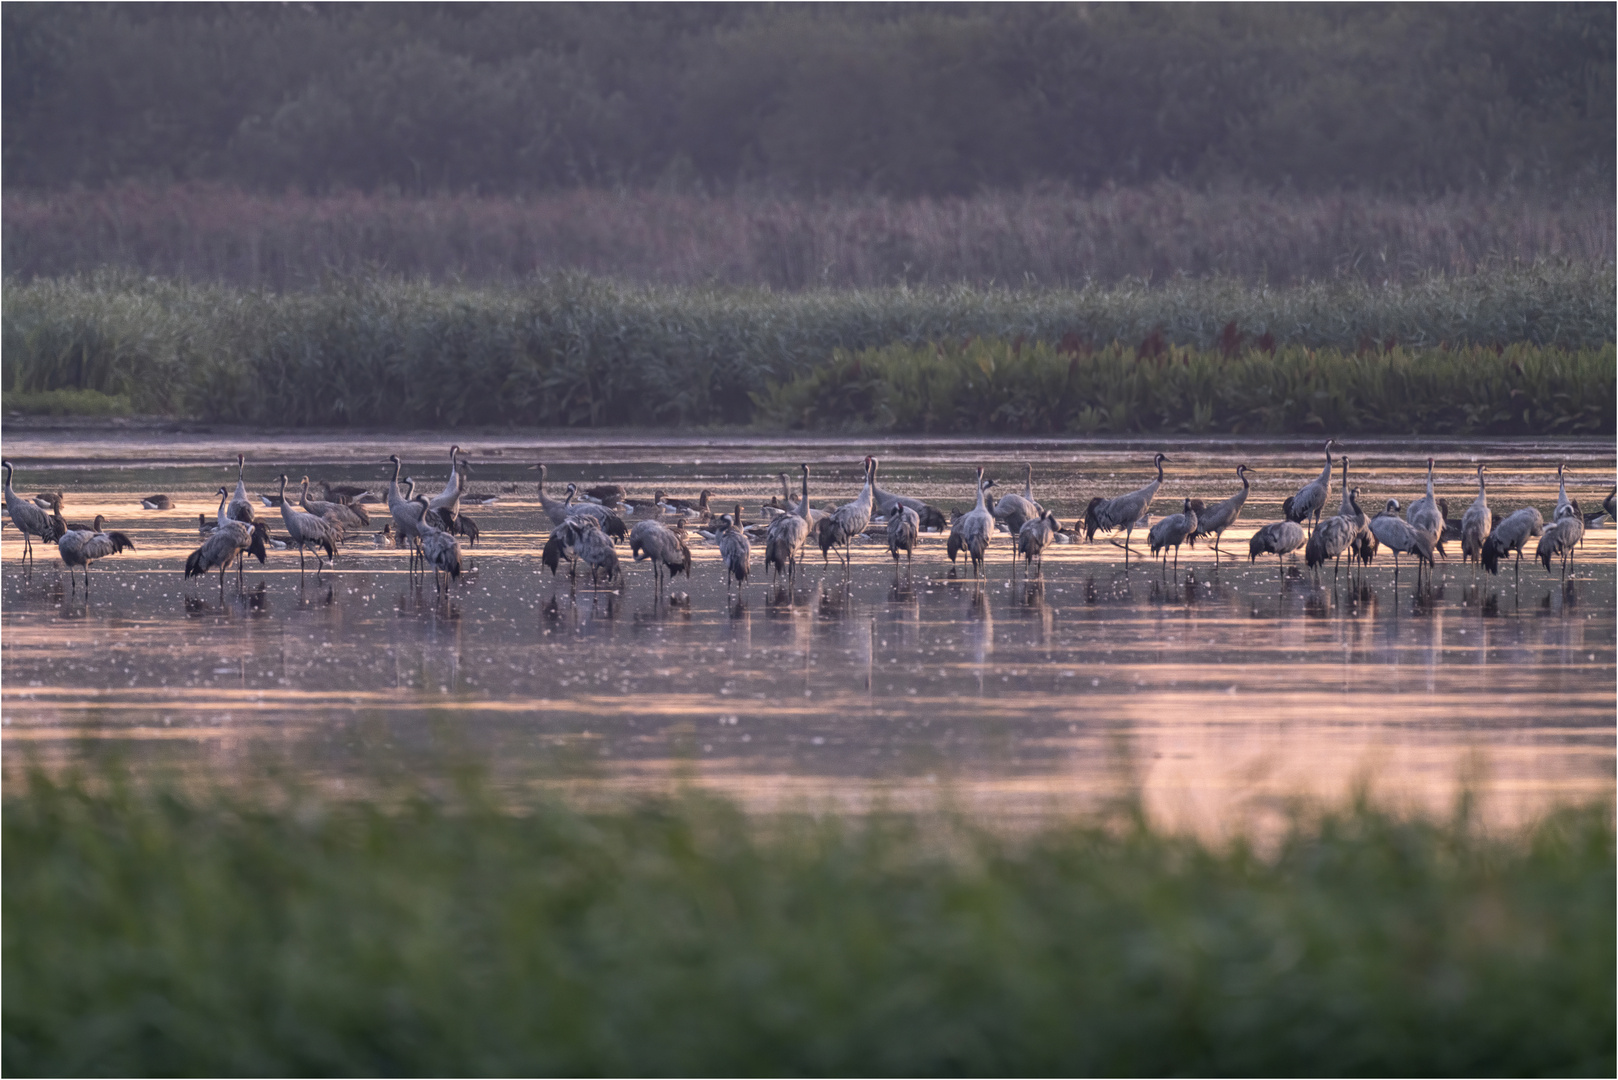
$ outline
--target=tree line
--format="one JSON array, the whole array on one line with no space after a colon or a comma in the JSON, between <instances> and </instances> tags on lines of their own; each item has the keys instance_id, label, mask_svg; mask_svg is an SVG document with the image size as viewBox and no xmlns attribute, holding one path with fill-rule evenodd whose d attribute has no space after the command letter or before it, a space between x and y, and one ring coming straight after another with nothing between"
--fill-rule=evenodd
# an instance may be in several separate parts
<instances>
[{"instance_id":1,"label":"tree line","mask_svg":"<svg viewBox=\"0 0 1618 1080\"><path fill-rule=\"evenodd\" d=\"M1103 5L51 4L7 3L2 11L4 183L9 189L207 180L259 190L526 193L573 187L657 187L694 193L760 189L808 196L858 192L904 197L953 195L1054 183L1089 189L1167 180L1200 186L1232 183L1309 192L1346 188L1400 194L1527 188L1554 191L1610 188L1614 172L1614 19L1612 5Z\"/></svg>"}]
</instances>

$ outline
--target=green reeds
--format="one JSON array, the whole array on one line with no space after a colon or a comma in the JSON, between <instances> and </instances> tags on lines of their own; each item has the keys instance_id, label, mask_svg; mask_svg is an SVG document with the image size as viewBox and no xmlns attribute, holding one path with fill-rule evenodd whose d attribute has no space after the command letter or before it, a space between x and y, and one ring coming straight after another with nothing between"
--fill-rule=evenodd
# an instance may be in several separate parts
<instances>
[{"instance_id":1,"label":"green reeds","mask_svg":"<svg viewBox=\"0 0 1618 1080\"><path fill-rule=\"evenodd\" d=\"M545 802L518 805L473 779L449 797L393 788L352 800L283 785L201 788L100 776L88 782L31 777L8 782L4 799L4 1066L8 1074L516 1073L623 1074L1610 1074L1614 1067L1614 835L1610 805L1555 813L1524 834L1490 838L1462 814L1446 822L1399 817L1364 806L1298 817L1272 850L1165 835L1131 814L1012 837L957 821L900 816L748 818L729 805L692 796L588 813Z\"/></svg>"},{"instance_id":2,"label":"green reeds","mask_svg":"<svg viewBox=\"0 0 1618 1080\"><path fill-rule=\"evenodd\" d=\"M537 426L744 424L756 420L755 403L846 352L980 337L1053 343L1071 349L1181 345L1209 349L1236 333L1245 341L1347 352L1389 343L1429 356L1440 345L1529 343L1563 350L1598 349L1613 337L1613 269L1540 265L1382 287L1349 280L1272 290L1225 279L1177 279L1164 284L1062 289L897 288L801 291L631 286L573 274L537 278L523 285L471 287L368 278L333 278L321 290L282 294L105 273L79 278L4 283L2 385L7 393L74 389L128 397L141 412L258 424L374 426L485 424Z\"/></svg>"},{"instance_id":3,"label":"green reeds","mask_svg":"<svg viewBox=\"0 0 1618 1080\"><path fill-rule=\"evenodd\" d=\"M763 427L850 431L1126 434L1152 432L1268 435L1307 432L1428 435L1613 433L1618 363L1612 344L1574 350L1515 344L1501 348L1476 345L1419 350L1371 346L1357 352L1292 345L1273 349L1235 343L1226 350L1148 344L1145 348L1116 344L1100 349L976 338L965 343L889 347L857 352L839 350L830 363L757 396L756 423Z\"/></svg>"}]
</instances>

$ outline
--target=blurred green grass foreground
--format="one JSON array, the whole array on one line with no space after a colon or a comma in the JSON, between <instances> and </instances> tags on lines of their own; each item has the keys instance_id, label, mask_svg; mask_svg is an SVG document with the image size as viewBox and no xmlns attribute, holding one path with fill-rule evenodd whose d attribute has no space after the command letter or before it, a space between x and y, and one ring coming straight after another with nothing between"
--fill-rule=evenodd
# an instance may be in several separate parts
<instances>
[{"instance_id":1,"label":"blurred green grass foreground","mask_svg":"<svg viewBox=\"0 0 1618 1080\"><path fill-rule=\"evenodd\" d=\"M1277 844L1212 844L1156 831L1131 813L1014 836L935 816L749 817L725 802L686 794L593 813L541 801L515 806L479 781L446 796L411 787L353 800L289 785L210 791L112 775L52 779L38 773L9 783L4 797L4 1064L7 1074L531 1073L610 1074L1612 1074L1614 1070L1614 829L1610 805L1559 811L1520 835L1490 837L1463 812L1448 821L1414 820L1363 805L1297 817Z\"/></svg>"}]
</instances>

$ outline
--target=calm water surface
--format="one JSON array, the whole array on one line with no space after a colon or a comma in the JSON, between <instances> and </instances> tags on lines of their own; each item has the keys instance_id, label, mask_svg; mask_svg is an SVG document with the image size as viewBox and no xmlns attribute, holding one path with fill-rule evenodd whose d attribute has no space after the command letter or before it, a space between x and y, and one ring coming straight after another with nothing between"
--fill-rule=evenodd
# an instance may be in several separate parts
<instances>
[{"instance_id":1,"label":"calm water surface","mask_svg":"<svg viewBox=\"0 0 1618 1080\"><path fill-rule=\"evenodd\" d=\"M1134 787L1163 821L1215 830L1300 796L1334 799L1365 783L1386 799L1440 809L1468 782L1495 817L1515 821L1561 799L1611 796L1614 770L1614 528L1591 529L1566 582L1525 560L1519 582L1442 562L1430 588L1382 558L1364 574L1315 577L1298 561L1247 563L1246 540L1323 463L1318 443L1041 441L469 438L473 491L500 493L497 506L466 508L484 530L461 582L443 597L406 575L404 553L356 542L318 579L284 551L220 592L216 578L183 584L180 568L240 449L249 453L249 488L270 491L278 474L381 485L390 451L434 493L447 475L446 439L127 433L8 431L19 492L65 489L70 520L104 514L140 548L97 564L89 596L71 591L52 547L32 571L22 568L19 533L3 531L3 748L8 769L116 750L135 763L169 763L227 777L274 764L333 784L373 769L378 755L428 766L472 753L503 775L593 792L703 783L759 806L939 805L1007 815L1089 808ZM860 456L880 454L883 485L951 508L969 505L971 464L985 462L1004 490L1020 489L1023 460L1035 463L1035 492L1068 525L1092 494L1114 495L1145 483L1156 448L1172 458L1155 510L1172 513L1184 494L1217 501L1235 491L1234 465L1250 464L1255 490L1218 566L1210 549L1183 550L1178 571L1143 562L1124 569L1121 549L1106 541L1053 547L1039 576L1013 579L1003 533L981 584L949 566L940 536L926 537L911 569L895 568L880 544L857 545L851 575L814 560L792 589L757 580L727 595L715 548L694 544L695 573L658 598L647 565L631 566L621 592L572 588L540 567L544 530L528 465L545 459L554 482L619 480L635 495L660 487L689 498L708 486L751 518L777 487L773 474L811 462L818 505L836 505L857 493ZM1458 517L1475 494L1474 462L1487 461L1496 514L1535 504L1550 517L1557 460L1569 462L1569 494L1593 510L1613 482L1610 442L1342 442L1366 508L1421 495L1426 455L1439 457L1438 490ZM174 511L141 511L138 495L170 493Z\"/></svg>"}]
</instances>

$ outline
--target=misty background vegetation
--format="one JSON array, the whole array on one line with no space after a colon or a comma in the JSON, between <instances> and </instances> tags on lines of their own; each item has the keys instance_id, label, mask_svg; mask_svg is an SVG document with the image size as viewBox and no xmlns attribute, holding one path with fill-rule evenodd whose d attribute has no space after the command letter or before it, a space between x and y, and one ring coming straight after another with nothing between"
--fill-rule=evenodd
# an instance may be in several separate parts
<instances>
[{"instance_id":1,"label":"misty background vegetation","mask_svg":"<svg viewBox=\"0 0 1618 1080\"><path fill-rule=\"evenodd\" d=\"M664 186L717 193L751 185L808 196L854 193L936 197L1054 182L1088 189L1172 179L1195 184L1241 183L1311 192L1362 189L1411 195L1510 187L1609 194L1613 176L1615 34L1612 5L754 5L694 4L152 5L11 3L3 10L5 183L8 188L208 180L268 191L538 192L570 187Z\"/></svg>"}]
</instances>

